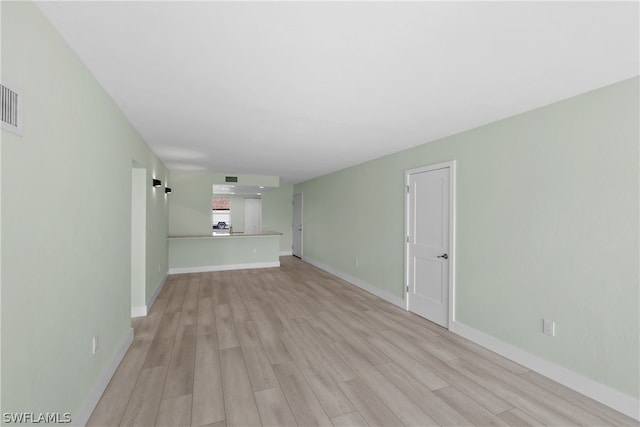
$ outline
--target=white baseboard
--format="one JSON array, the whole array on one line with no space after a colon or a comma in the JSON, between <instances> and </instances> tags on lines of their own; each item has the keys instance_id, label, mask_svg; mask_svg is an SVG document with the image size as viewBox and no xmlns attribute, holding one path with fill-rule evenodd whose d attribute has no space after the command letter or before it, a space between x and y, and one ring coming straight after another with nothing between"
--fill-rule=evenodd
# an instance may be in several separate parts
<instances>
[{"instance_id":1,"label":"white baseboard","mask_svg":"<svg viewBox=\"0 0 640 427\"><path fill-rule=\"evenodd\" d=\"M314 260L307 257L303 257L302 260L318 268L342 279L384 300L402 308L406 310L406 305L404 300L384 290L382 290L360 279L340 271L334 268Z\"/></svg>"},{"instance_id":2,"label":"white baseboard","mask_svg":"<svg viewBox=\"0 0 640 427\"><path fill-rule=\"evenodd\" d=\"M114 354L111 360L104 369L97 381L93 386L78 410L72 415L73 419L71 425L76 426L85 426L116 370L133 341L134 335L132 327L124 338L119 347Z\"/></svg>"},{"instance_id":3,"label":"white baseboard","mask_svg":"<svg viewBox=\"0 0 640 427\"><path fill-rule=\"evenodd\" d=\"M147 301L147 304L143 306L133 306L131 309L131 318L140 317L145 317L148 313L148 309L152 306L154 302L164 285L167 279L168 275L166 273L156 288L154 292Z\"/></svg>"},{"instance_id":4,"label":"white baseboard","mask_svg":"<svg viewBox=\"0 0 640 427\"><path fill-rule=\"evenodd\" d=\"M210 266L188 267L169 268L169 274L177 274L192 273L205 272L222 271L235 270L250 269L269 268L280 267L280 261L275 262L252 263L242 264L236 264L218 265Z\"/></svg>"},{"instance_id":5,"label":"white baseboard","mask_svg":"<svg viewBox=\"0 0 640 427\"><path fill-rule=\"evenodd\" d=\"M475 329L455 320L450 326L450 331L528 368L557 382L637 420L640 420L640 400L611 388L530 353L522 349L502 341L490 335Z\"/></svg>"},{"instance_id":6,"label":"white baseboard","mask_svg":"<svg viewBox=\"0 0 640 427\"><path fill-rule=\"evenodd\" d=\"M151 308L157 297L164 286L168 277L169 272L168 274L167 272L163 277L161 281L154 292L149 298L146 305L147 311Z\"/></svg>"},{"instance_id":7,"label":"white baseboard","mask_svg":"<svg viewBox=\"0 0 640 427\"><path fill-rule=\"evenodd\" d=\"M291 256L293 255L292 251L280 251L279 254L279 256Z\"/></svg>"},{"instance_id":8,"label":"white baseboard","mask_svg":"<svg viewBox=\"0 0 640 427\"><path fill-rule=\"evenodd\" d=\"M147 307L148 306L145 305L141 306L132 306L131 309L131 318L142 317L146 316L147 314Z\"/></svg>"}]
</instances>

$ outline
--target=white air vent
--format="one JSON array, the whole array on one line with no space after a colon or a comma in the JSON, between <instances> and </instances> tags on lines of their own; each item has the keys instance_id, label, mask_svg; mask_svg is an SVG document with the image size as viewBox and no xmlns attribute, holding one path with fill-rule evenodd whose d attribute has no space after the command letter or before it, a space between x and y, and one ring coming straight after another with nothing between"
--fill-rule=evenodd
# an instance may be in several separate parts
<instances>
[{"instance_id":1,"label":"white air vent","mask_svg":"<svg viewBox=\"0 0 640 427\"><path fill-rule=\"evenodd\" d=\"M22 122L22 99L19 93L7 87L3 84L0 84L0 91L1 119L2 129L10 131L19 135L23 135Z\"/></svg>"}]
</instances>

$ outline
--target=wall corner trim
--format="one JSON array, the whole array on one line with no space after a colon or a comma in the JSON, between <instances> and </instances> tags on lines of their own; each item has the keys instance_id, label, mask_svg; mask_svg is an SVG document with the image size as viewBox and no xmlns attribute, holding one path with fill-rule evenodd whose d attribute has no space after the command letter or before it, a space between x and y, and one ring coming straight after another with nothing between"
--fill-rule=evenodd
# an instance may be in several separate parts
<instances>
[{"instance_id":1,"label":"wall corner trim","mask_svg":"<svg viewBox=\"0 0 640 427\"><path fill-rule=\"evenodd\" d=\"M583 376L577 373L539 357L522 349L502 341L490 335L454 320L450 325L450 331L526 367L575 391L591 398L615 410L640 421L640 400Z\"/></svg>"},{"instance_id":2,"label":"wall corner trim","mask_svg":"<svg viewBox=\"0 0 640 427\"><path fill-rule=\"evenodd\" d=\"M340 271L334 268L314 260L307 257L303 257L302 260L316 267L337 277L350 283L355 286L360 288L376 296L401 308L406 310L406 305L404 300L384 290L378 288L360 279Z\"/></svg>"},{"instance_id":3,"label":"wall corner trim","mask_svg":"<svg viewBox=\"0 0 640 427\"><path fill-rule=\"evenodd\" d=\"M131 309L131 318L141 317L145 317L147 314L147 305L142 305L144 306L132 306Z\"/></svg>"},{"instance_id":4,"label":"wall corner trim","mask_svg":"<svg viewBox=\"0 0 640 427\"><path fill-rule=\"evenodd\" d=\"M165 284L169 274L167 271L160 282L156 288L153 294L149 297L147 301L146 308L150 309L154 303L160 292L163 288ZM143 314L146 316L147 313Z\"/></svg>"},{"instance_id":5,"label":"wall corner trim","mask_svg":"<svg viewBox=\"0 0 640 427\"><path fill-rule=\"evenodd\" d=\"M73 419L71 425L76 426L85 426L111 379L134 339L134 329L130 328L108 364L107 364L87 395L78 410L72 415Z\"/></svg>"},{"instance_id":6,"label":"wall corner trim","mask_svg":"<svg viewBox=\"0 0 640 427\"><path fill-rule=\"evenodd\" d=\"M168 273L167 272L159 283L154 292L148 299L146 305L140 306L131 306L131 318L139 317L143 317L147 316L149 310L151 306L152 306L163 287L168 277Z\"/></svg>"}]
</instances>

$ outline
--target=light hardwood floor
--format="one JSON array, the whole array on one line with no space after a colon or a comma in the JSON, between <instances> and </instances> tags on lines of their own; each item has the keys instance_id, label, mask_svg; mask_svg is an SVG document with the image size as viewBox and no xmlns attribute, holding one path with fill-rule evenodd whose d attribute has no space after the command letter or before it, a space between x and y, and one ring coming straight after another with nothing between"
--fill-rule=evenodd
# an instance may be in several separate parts
<instances>
[{"instance_id":1,"label":"light hardwood floor","mask_svg":"<svg viewBox=\"0 0 640 427\"><path fill-rule=\"evenodd\" d=\"M283 257L281 268L176 275L170 276L147 317L134 319L135 338L89 421L89 426L144 425L175 426L403 426L469 426L574 426L640 425L635 421L420 318L292 257Z\"/></svg>"}]
</instances>

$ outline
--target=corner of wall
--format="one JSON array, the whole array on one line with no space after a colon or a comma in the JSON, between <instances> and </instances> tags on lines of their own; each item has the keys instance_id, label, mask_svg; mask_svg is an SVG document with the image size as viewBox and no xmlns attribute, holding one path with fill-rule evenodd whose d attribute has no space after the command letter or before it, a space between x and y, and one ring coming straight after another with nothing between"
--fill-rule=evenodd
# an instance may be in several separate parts
<instances>
[{"instance_id":1,"label":"corner of wall","mask_svg":"<svg viewBox=\"0 0 640 427\"><path fill-rule=\"evenodd\" d=\"M96 382L88 393L80 406L73 415L72 425L77 426L85 426L119 365L133 341L134 335L132 327L123 338L119 346L114 353L109 363L105 366Z\"/></svg>"}]
</instances>

